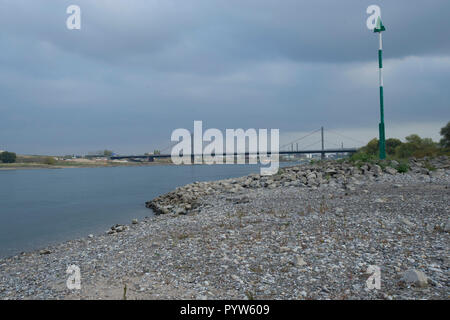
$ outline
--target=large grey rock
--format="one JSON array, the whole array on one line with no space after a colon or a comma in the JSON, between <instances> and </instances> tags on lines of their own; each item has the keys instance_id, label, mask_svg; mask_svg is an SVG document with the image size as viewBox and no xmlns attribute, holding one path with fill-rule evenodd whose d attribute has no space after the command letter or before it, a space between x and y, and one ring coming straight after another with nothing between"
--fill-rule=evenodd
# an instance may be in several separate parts
<instances>
[{"instance_id":1,"label":"large grey rock","mask_svg":"<svg viewBox=\"0 0 450 320\"><path fill-rule=\"evenodd\" d=\"M410 221L409 220L405 218L401 218L401 222L407 226L411 228L415 227L415 224Z\"/></svg>"},{"instance_id":2,"label":"large grey rock","mask_svg":"<svg viewBox=\"0 0 450 320\"><path fill-rule=\"evenodd\" d=\"M445 175L445 171L442 169L438 169L434 171L432 171L430 172L430 176L435 177L435 178L438 177L443 177Z\"/></svg>"},{"instance_id":3,"label":"large grey rock","mask_svg":"<svg viewBox=\"0 0 450 320\"><path fill-rule=\"evenodd\" d=\"M338 208L335 209L335 215L338 216L342 216L344 215L344 211L343 208L338 207Z\"/></svg>"},{"instance_id":4,"label":"large grey rock","mask_svg":"<svg viewBox=\"0 0 450 320\"><path fill-rule=\"evenodd\" d=\"M412 269L406 271L403 275L401 279L401 281L409 285L413 285L417 287L423 287L427 286L428 282L428 279L426 275L422 272L418 270Z\"/></svg>"},{"instance_id":5,"label":"large grey rock","mask_svg":"<svg viewBox=\"0 0 450 320\"><path fill-rule=\"evenodd\" d=\"M378 176L382 174L383 172L380 166L375 164L371 166L370 171L371 171L377 175Z\"/></svg>"},{"instance_id":6,"label":"large grey rock","mask_svg":"<svg viewBox=\"0 0 450 320\"><path fill-rule=\"evenodd\" d=\"M397 170L391 167L386 167L385 169L386 173L393 175L397 174Z\"/></svg>"},{"instance_id":7,"label":"large grey rock","mask_svg":"<svg viewBox=\"0 0 450 320\"><path fill-rule=\"evenodd\" d=\"M307 265L307 264L301 256L297 256L296 261L296 265L300 267Z\"/></svg>"},{"instance_id":8,"label":"large grey rock","mask_svg":"<svg viewBox=\"0 0 450 320\"><path fill-rule=\"evenodd\" d=\"M313 173L309 173L307 176L307 180L315 180L317 178L316 174L312 172Z\"/></svg>"},{"instance_id":9,"label":"large grey rock","mask_svg":"<svg viewBox=\"0 0 450 320\"><path fill-rule=\"evenodd\" d=\"M175 212L176 215L184 215L188 213L186 211L185 208L180 207L176 209Z\"/></svg>"},{"instance_id":10,"label":"large grey rock","mask_svg":"<svg viewBox=\"0 0 450 320\"><path fill-rule=\"evenodd\" d=\"M444 231L446 232L450 232L450 218L448 218L446 224L445 222Z\"/></svg>"},{"instance_id":11,"label":"large grey rock","mask_svg":"<svg viewBox=\"0 0 450 320\"><path fill-rule=\"evenodd\" d=\"M117 226L113 229L117 232L122 232L126 230L125 226L121 225Z\"/></svg>"}]
</instances>

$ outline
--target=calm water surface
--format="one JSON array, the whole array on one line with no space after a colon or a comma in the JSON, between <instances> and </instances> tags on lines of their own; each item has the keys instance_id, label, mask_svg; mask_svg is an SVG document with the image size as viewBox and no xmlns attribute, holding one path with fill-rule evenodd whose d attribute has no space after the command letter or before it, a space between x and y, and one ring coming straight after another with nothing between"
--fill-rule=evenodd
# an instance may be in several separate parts
<instances>
[{"instance_id":1,"label":"calm water surface","mask_svg":"<svg viewBox=\"0 0 450 320\"><path fill-rule=\"evenodd\" d=\"M116 223L129 224L133 218L141 219L154 213L145 207L145 202L170 191L176 187L196 181L207 181L241 176L259 171L259 165L236 165L160 166L126 167L84 168L21 170L0 171L0 257L10 256L21 252L44 247L49 244L103 232Z\"/></svg>"}]
</instances>

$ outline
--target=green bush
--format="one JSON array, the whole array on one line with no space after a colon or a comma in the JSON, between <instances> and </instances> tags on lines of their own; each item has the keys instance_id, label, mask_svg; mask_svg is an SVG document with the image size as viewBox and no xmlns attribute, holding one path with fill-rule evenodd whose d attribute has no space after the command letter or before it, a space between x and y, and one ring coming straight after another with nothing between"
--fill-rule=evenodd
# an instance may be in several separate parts
<instances>
[{"instance_id":1,"label":"green bush","mask_svg":"<svg viewBox=\"0 0 450 320\"><path fill-rule=\"evenodd\" d=\"M441 128L440 134L444 137L440 140L440 142L441 146L444 148L450 149L450 120L445 127Z\"/></svg>"},{"instance_id":2,"label":"green bush","mask_svg":"<svg viewBox=\"0 0 450 320\"><path fill-rule=\"evenodd\" d=\"M370 154L360 150L352 155L349 159L353 162L359 162L357 161L364 162L372 162L376 160L377 159L376 155Z\"/></svg>"},{"instance_id":3,"label":"green bush","mask_svg":"<svg viewBox=\"0 0 450 320\"><path fill-rule=\"evenodd\" d=\"M4 151L5 152L0 153L0 161L4 163L15 163L16 161L16 153Z\"/></svg>"},{"instance_id":4,"label":"green bush","mask_svg":"<svg viewBox=\"0 0 450 320\"><path fill-rule=\"evenodd\" d=\"M395 153L398 158L406 158L413 157L422 158L426 156L435 156L439 154L438 144L434 142L429 138L422 139L417 134L413 134L406 137L406 142L400 145L395 149Z\"/></svg>"},{"instance_id":5,"label":"green bush","mask_svg":"<svg viewBox=\"0 0 450 320\"><path fill-rule=\"evenodd\" d=\"M399 173L405 173L409 171L409 169L410 169L408 164L404 163L400 163L396 168Z\"/></svg>"},{"instance_id":6,"label":"green bush","mask_svg":"<svg viewBox=\"0 0 450 320\"><path fill-rule=\"evenodd\" d=\"M441 129L441 134L444 138L441 140L440 144L433 141L429 138L422 138L416 134L412 134L406 137L404 142L401 141L395 138L390 138L386 140L386 153L389 158L402 159L406 159L412 157L420 158L427 157L432 157L440 155L446 155L450 153L449 145L448 141L450 133L450 123L445 127ZM355 160L368 161L372 160L370 156L374 156L374 158L378 158L379 154L379 140L376 137L368 142L368 144L360 149L358 153L353 157Z\"/></svg>"},{"instance_id":7,"label":"green bush","mask_svg":"<svg viewBox=\"0 0 450 320\"><path fill-rule=\"evenodd\" d=\"M43 162L48 165L52 165L56 164L56 162L55 158L51 157L45 157L45 160L44 158Z\"/></svg>"},{"instance_id":8,"label":"green bush","mask_svg":"<svg viewBox=\"0 0 450 320\"><path fill-rule=\"evenodd\" d=\"M375 139L370 140L367 145L361 148L361 151L369 155L377 156L379 152L379 141L377 138L373 138Z\"/></svg>"},{"instance_id":9,"label":"green bush","mask_svg":"<svg viewBox=\"0 0 450 320\"><path fill-rule=\"evenodd\" d=\"M402 145L402 144L401 140L394 138L390 138L386 140L386 151L387 155L395 155L395 150L398 146Z\"/></svg>"}]
</instances>

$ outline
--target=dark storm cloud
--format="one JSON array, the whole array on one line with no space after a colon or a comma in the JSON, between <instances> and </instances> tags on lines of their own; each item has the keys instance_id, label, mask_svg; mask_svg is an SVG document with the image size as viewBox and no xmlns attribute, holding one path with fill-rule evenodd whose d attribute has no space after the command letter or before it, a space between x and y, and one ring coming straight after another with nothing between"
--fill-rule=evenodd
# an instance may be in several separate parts
<instances>
[{"instance_id":1,"label":"dark storm cloud","mask_svg":"<svg viewBox=\"0 0 450 320\"><path fill-rule=\"evenodd\" d=\"M214 64L234 65L241 60L245 62L278 58L306 62L343 62L366 61L372 59L374 43L365 26L367 15L364 10L374 1L311 1L289 0L280 1L238 0L144 1L77 1L83 12L83 29L75 33L64 28L65 8L74 1L29 1L3 1L0 17L3 24L2 33L51 43L63 50L114 63L136 63L155 68L178 70L184 66L191 67L191 72L200 71L205 64L214 69ZM383 19L387 22L388 32L385 41L391 57L398 58L411 55L434 54L449 54L450 46L445 30L450 30L450 20L446 13L450 12L450 2L445 0L424 1L377 1L383 8Z\"/></svg>"},{"instance_id":2,"label":"dark storm cloud","mask_svg":"<svg viewBox=\"0 0 450 320\"><path fill-rule=\"evenodd\" d=\"M336 127L355 127L376 126L378 114L377 69L376 57L377 37L366 28L366 7L371 4L380 4L387 31L384 36L386 77L386 114L391 122L437 121L449 116L449 96L446 84L450 83L450 44L446 30L450 30L450 1L292 1L233 0L87 1L46 1L0 0L0 69L0 112L0 149L11 148L23 152L80 152L105 146L127 152L155 148L168 139L172 130L179 127L190 127L195 119L203 120L211 127L274 127L283 130L309 130L321 125ZM65 29L66 9L69 4L78 4L82 11L82 29L75 31Z\"/></svg>"}]
</instances>

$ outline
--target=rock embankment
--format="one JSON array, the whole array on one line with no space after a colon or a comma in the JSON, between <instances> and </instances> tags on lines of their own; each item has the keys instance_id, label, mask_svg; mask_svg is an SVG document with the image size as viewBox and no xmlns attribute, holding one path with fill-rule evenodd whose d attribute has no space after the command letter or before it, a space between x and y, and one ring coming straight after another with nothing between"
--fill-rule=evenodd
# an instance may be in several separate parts
<instances>
[{"instance_id":1,"label":"rock embankment","mask_svg":"<svg viewBox=\"0 0 450 320\"><path fill-rule=\"evenodd\" d=\"M354 192L362 180L373 180L385 174L395 175L404 171L435 177L441 177L450 166L449 157L443 156L431 159L412 159L406 164L401 164L395 160L376 163L353 163L349 161L321 161L306 165L301 165L280 169L277 175L267 176L255 174L239 178L208 182L197 182L177 188L173 191L146 202L146 207L150 208L157 214L178 214L183 215L198 209L199 205L199 200L206 196L220 193L233 194L244 192L250 189L288 187L308 188L315 190L319 188L335 187Z\"/></svg>"}]
</instances>

